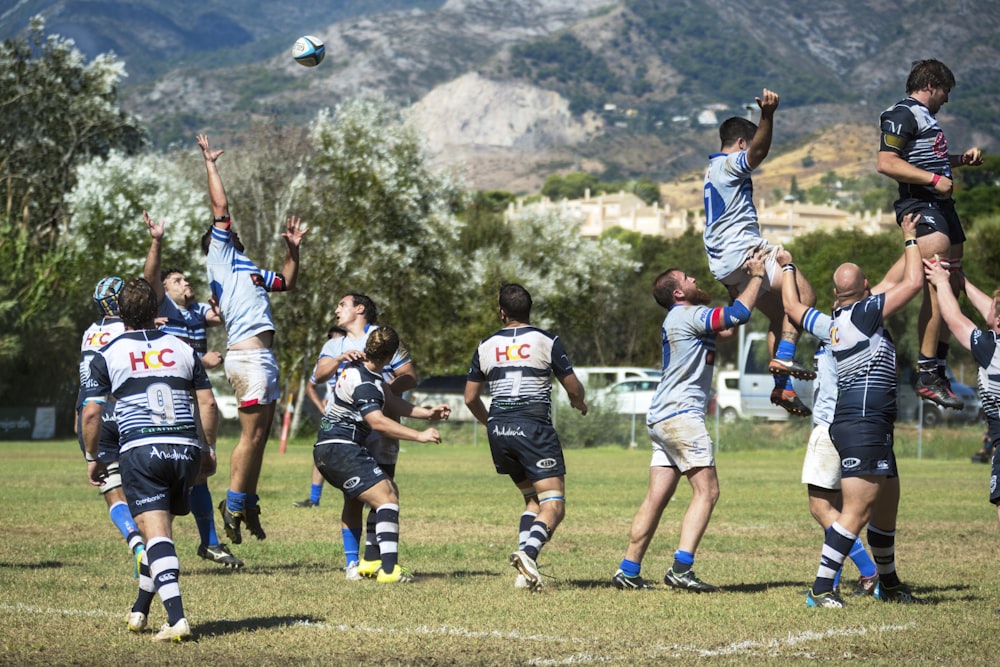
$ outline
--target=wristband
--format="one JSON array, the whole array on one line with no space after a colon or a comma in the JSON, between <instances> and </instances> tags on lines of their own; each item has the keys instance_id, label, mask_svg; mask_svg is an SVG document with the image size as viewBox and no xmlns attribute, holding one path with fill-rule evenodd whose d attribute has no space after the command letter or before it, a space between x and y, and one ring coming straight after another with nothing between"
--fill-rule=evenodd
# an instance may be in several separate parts
<instances>
[{"instance_id":1,"label":"wristband","mask_svg":"<svg viewBox=\"0 0 1000 667\"><path fill-rule=\"evenodd\" d=\"M90 463L91 462L97 462L97 458L90 454L90 453L85 451L84 454L86 462Z\"/></svg>"},{"instance_id":2,"label":"wristband","mask_svg":"<svg viewBox=\"0 0 1000 667\"><path fill-rule=\"evenodd\" d=\"M789 263L783 266L783 272L795 271L796 267L793 263Z\"/></svg>"},{"instance_id":3,"label":"wristband","mask_svg":"<svg viewBox=\"0 0 1000 667\"><path fill-rule=\"evenodd\" d=\"M758 278L762 280L762 281L765 280L765 275L761 274L752 274L751 277L754 278Z\"/></svg>"},{"instance_id":4,"label":"wristband","mask_svg":"<svg viewBox=\"0 0 1000 667\"><path fill-rule=\"evenodd\" d=\"M224 216L219 216L213 217L213 222L227 222L231 220L231 216L229 215L222 215Z\"/></svg>"},{"instance_id":5,"label":"wristband","mask_svg":"<svg viewBox=\"0 0 1000 667\"><path fill-rule=\"evenodd\" d=\"M907 239L904 243L904 249L913 246L917 246L919 242L915 239Z\"/></svg>"},{"instance_id":6,"label":"wristband","mask_svg":"<svg viewBox=\"0 0 1000 667\"><path fill-rule=\"evenodd\" d=\"M941 179L941 175L935 173L932 178L931 183L930 182L931 187L936 187L938 183Z\"/></svg>"}]
</instances>

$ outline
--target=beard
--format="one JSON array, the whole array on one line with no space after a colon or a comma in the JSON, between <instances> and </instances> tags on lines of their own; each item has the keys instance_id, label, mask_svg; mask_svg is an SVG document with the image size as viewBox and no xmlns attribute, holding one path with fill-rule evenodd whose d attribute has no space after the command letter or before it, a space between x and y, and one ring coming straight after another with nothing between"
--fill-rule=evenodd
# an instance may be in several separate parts
<instances>
[{"instance_id":1,"label":"beard","mask_svg":"<svg viewBox=\"0 0 1000 667\"><path fill-rule=\"evenodd\" d=\"M688 302L693 305L709 305L711 302L711 296L704 290L696 288L687 298Z\"/></svg>"}]
</instances>

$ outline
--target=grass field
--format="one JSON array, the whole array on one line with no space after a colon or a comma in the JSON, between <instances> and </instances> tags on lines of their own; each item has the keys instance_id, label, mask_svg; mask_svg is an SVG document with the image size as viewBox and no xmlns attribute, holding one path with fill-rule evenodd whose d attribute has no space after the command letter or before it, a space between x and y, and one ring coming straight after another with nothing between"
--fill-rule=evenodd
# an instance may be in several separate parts
<instances>
[{"instance_id":1,"label":"grass field","mask_svg":"<svg viewBox=\"0 0 1000 667\"><path fill-rule=\"evenodd\" d=\"M409 587L343 580L338 495L328 486L320 509L294 509L290 503L307 495L312 442L294 440L283 455L270 444L260 494L267 541L247 540L233 551L248 563L245 570L230 572L196 558L197 532L190 516L175 522L185 607L197 641L164 646L128 632L123 620L136 590L128 553L96 492L85 483L85 468L75 442L0 443L0 663L7 665L64 665L533 664L770 663L863 659L888 664L991 664L995 656L1000 590L1000 572L995 564L998 536L996 510L986 502L989 467L968 463L982 430L970 426L946 437L962 442L963 457L900 460L903 491L896 550L900 574L928 604L902 607L862 598L843 610L809 609L803 595L815 574L823 534L808 513L799 475L802 449L745 449L754 442L781 438L745 424L723 438L744 446L718 454L722 496L695 563L700 578L723 587L720 593L700 596L664 588L645 592L618 592L608 583L622 555L631 518L644 494L649 451L614 447L568 450L568 516L539 560L548 588L539 596L512 589L515 572L505 563L514 546L521 499L509 481L494 474L483 435L474 446L456 430L443 446L405 444L398 472L402 505L401 561L421 578ZM678 522L690 492L682 486L644 563L644 576L660 583L676 546ZM226 455L211 486L218 500L227 485ZM156 628L166 619L157 599L149 623ZM899 436L901 451L913 451L911 430ZM222 454L232 446L231 438L220 443ZM844 581L857 577L850 564Z\"/></svg>"}]
</instances>

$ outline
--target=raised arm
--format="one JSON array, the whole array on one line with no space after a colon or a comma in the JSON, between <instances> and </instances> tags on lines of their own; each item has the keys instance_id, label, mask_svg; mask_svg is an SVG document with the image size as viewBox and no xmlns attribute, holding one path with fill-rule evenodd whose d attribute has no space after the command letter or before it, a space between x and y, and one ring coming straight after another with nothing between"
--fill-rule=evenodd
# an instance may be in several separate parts
<instances>
[{"instance_id":1,"label":"raised arm","mask_svg":"<svg viewBox=\"0 0 1000 667\"><path fill-rule=\"evenodd\" d=\"M939 309L942 317L952 334L953 338L957 340L967 349L971 349L971 334L976 327L972 321L962 313L957 299L950 286L950 273L938 261L924 260L923 265L924 271L928 280L936 291ZM967 291L970 283L966 281Z\"/></svg>"},{"instance_id":2,"label":"raised arm","mask_svg":"<svg viewBox=\"0 0 1000 667\"><path fill-rule=\"evenodd\" d=\"M228 202L222 180L217 168L216 160L225 152L221 150L212 150L207 135L198 134L197 141L203 153L208 179L208 187L215 225L225 229L229 226L229 215Z\"/></svg>"},{"instance_id":3,"label":"raised arm","mask_svg":"<svg viewBox=\"0 0 1000 667\"><path fill-rule=\"evenodd\" d=\"M165 225L164 221L157 223L144 209L143 218L151 238L151 242L144 265L143 275L153 289L158 303L164 299L165 291L160 275L162 265L161 248Z\"/></svg>"},{"instance_id":4,"label":"raised arm","mask_svg":"<svg viewBox=\"0 0 1000 667\"><path fill-rule=\"evenodd\" d=\"M747 150L747 160L751 168L756 169L763 161L769 152L773 136L773 120L774 114L779 104L779 94L765 88L762 92L762 96L754 98L761 110L761 118L756 132Z\"/></svg>"},{"instance_id":5,"label":"raised arm","mask_svg":"<svg viewBox=\"0 0 1000 667\"><path fill-rule=\"evenodd\" d=\"M285 292L294 289L299 269L299 249L302 239L308 231L307 227L301 225L301 219L293 216L288 218L286 222L286 231L281 234L287 244L286 256L281 275L285 278Z\"/></svg>"},{"instance_id":6,"label":"raised arm","mask_svg":"<svg viewBox=\"0 0 1000 667\"><path fill-rule=\"evenodd\" d=\"M883 315L887 317L899 310L923 288L924 273L921 255L916 239L916 224L919 217L915 214L907 214L903 219L900 224L904 239L904 262L902 279L884 292L885 303L883 309Z\"/></svg>"},{"instance_id":7,"label":"raised arm","mask_svg":"<svg viewBox=\"0 0 1000 667\"><path fill-rule=\"evenodd\" d=\"M782 248L776 255L776 262L782 266L782 302L786 316L797 325L801 326L810 307L801 302L796 279L797 269L794 265L792 255L786 250Z\"/></svg>"}]
</instances>

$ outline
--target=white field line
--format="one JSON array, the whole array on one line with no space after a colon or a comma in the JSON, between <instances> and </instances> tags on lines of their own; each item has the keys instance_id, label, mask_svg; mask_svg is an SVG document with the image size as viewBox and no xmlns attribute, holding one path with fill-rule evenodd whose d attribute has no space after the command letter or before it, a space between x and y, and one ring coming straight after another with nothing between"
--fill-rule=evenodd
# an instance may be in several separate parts
<instances>
[{"instance_id":1,"label":"white field line","mask_svg":"<svg viewBox=\"0 0 1000 667\"><path fill-rule=\"evenodd\" d=\"M901 625L884 625L868 627L832 628L822 631L807 631L769 639L741 641L713 649L677 644L652 647L649 657L681 657L685 656L712 657L740 655L756 656L760 655L777 656L782 655L782 650L834 637L862 636L871 633L899 632L911 630L916 627L915 621ZM585 645L593 640L550 636L538 634L524 634L514 631L477 631L451 626L418 626L407 628L387 628L348 624L336 624L318 623L304 620L291 623L292 627L302 627L343 632L358 632L383 635L390 634L462 637L473 639L503 639L549 643ZM9 605L0 605L0 611L33 614L120 618L122 613L96 610L54 609L21 604ZM555 665L613 661L618 659L609 656L595 655L584 652L558 659L535 659L528 662L533 665ZM814 657L809 653L796 653L800 657Z\"/></svg>"}]
</instances>

